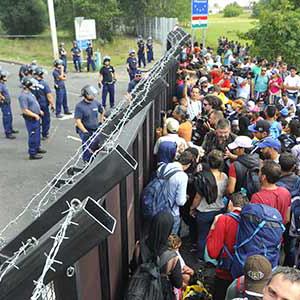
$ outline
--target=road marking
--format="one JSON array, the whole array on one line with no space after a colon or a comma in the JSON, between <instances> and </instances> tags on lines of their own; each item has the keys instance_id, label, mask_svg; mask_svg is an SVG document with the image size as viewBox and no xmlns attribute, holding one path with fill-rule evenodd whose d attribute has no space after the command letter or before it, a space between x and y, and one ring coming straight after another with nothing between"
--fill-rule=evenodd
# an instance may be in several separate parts
<instances>
[{"instance_id":1,"label":"road marking","mask_svg":"<svg viewBox=\"0 0 300 300\"><path fill-rule=\"evenodd\" d=\"M70 115L65 115L61 118L56 118L60 121L62 121L72 119L74 118L74 114Z\"/></svg>"},{"instance_id":2,"label":"road marking","mask_svg":"<svg viewBox=\"0 0 300 300\"><path fill-rule=\"evenodd\" d=\"M82 142L80 138L68 135L67 138L69 139L73 139L71 140Z\"/></svg>"}]
</instances>

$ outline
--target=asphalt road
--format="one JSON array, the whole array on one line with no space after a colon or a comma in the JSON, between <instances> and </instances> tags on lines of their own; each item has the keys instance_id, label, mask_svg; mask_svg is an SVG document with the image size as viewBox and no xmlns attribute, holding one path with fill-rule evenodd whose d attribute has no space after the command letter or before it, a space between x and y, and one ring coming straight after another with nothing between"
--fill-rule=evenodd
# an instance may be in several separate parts
<instances>
[{"instance_id":1,"label":"asphalt road","mask_svg":"<svg viewBox=\"0 0 300 300\"><path fill-rule=\"evenodd\" d=\"M0 231L7 223L18 215L24 208L33 196L40 191L43 186L57 173L81 144L75 131L73 117L63 120L57 119L52 114L50 136L47 141L42 141L42 146L47 152L42 160L33 161L28 159L27 136L24 120L21 115L21 111L17 99L21 90L17 75L19 69L19 65L9 64L0 62L0 66L9 72L8 85L12 100L13 120L13 127L20 131L15 140L9 140L5 138L3 129L0 125L0 203L1 207L0 212ZM80 100L79 94L82 87L87 84L92 84L97 87L97 73L68 73L68 78L66 83L68 95L69 108L73 111L76 103ZM116 88L116 95L117 103L123 97L126 91L128 83L128 76L124 67L116 68L117 83ZM7 233L4 237L11 238L27 224L32 218L32 212L30 209ZM50 83L50 87L53 88L52 70L48 70L45 79Z\"/></svg>"}]
</instances>

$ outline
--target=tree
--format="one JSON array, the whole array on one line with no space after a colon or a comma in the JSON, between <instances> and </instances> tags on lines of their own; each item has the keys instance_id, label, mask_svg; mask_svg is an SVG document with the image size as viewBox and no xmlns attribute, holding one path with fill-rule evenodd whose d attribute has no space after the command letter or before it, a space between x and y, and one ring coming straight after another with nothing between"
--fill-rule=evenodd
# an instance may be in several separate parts
<instances>
[{"instance_id":1,"label":"tree","mask_svg":"<svg viewBox=\"0 0 300 300\"><path fill-rule=\"evenodd\" d=\"M10 1L12 0L0 0L0 19L2 24L4 28L8 34L17 35L23 34L26 35L38 34L44 31L46 27L47 21L47 9L45 3L41 0L28 1L20 0Z\"/></svg>"},{"instance_id":2,"label":"tree","mask_svg":"<svg viewBox=\"0 0 300 300\"><path fill-rule=\"evenodd\" d=\"M279 0L269 0L270 6L263 8L260 12L258 25L249 31L245 36L245 38L252 40L253 44L252 50L253 54L272 60L280 55L283 56L285 61L290 64L296 64L300 67L300 41L299 37L300 33L300 11L298 2L282 0L278 3Z\"/></svg>"},{"instance_id":3,"label":"tree","mask_svg":"<svg viewBox=\"0 0 300 300\"><path fill-rule=\"evenodd\" d=\"M235 17L241 15L243 12L243 8L240 6L235 2L234 3L228 4L224 9L224 17Z\"/></svg>"}]
</instances>

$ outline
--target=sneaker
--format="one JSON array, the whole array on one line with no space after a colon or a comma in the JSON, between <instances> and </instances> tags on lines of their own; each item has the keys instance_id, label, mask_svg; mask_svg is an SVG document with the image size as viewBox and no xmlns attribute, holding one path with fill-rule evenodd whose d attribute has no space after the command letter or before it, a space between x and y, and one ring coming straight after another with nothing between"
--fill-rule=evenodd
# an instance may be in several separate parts
<instances>
[{"instance_id":1,"label":"sneaker","mask_svg":"<svg viewBox=\"0 0 300 300\"><path fill-rule=\"evenodd\" d=\"M30 155L29 158L31 160L36 160L44 158L43 157L43 156L39 154L34 154L36 155Z\"/></svg>"},{"instance_id":2,"label":"sneaker","mask_svg":"<svg viewBox=\"0 0 300 300\"><path fill-rule=\"evenodd\" d=\"M17 138L13 135L11 134L6 136L7 139L11 139L12 140Z\"/></svg>"},{"instance_id":3,"label":"sneaker","mask_svg":"<svg viewBox=\"0 0 300 300\"><path fill-rule=\"evenodd\" d=\"M14 134L18 134L20 132L17 130L13 129L12 132Z\"/></svg>"},{"instance_id":4,"label":"sneaker","mask_svg":"<svg viewBox=\"0 0 300 300\"><path fill-rule=\"evenodd\" d=\"M56 114L56 118L63 118L63 115L62 114L58 114L57 116Z\"/></svg>"},{"instance_id":5,"label":"sneaker","mask_svg":"<svg viewBox=\"0 0 300 300\"><path fill-rule=\"evenodd\" d=\"M38 149L37 153L42 154L48 153L47 152L47 151L43 149L39 148L41 149Z\"/></svg>"},{"instance_id":6,"label":"sneaker","mask_svg":"<svg viewBox=\"0 0 300 300\"><path fill-rule=\"evenodd\" d=\"M63 114L68 115L72 115L72 112L70 111L66 112Z\"/></svg>"}]
</instances>

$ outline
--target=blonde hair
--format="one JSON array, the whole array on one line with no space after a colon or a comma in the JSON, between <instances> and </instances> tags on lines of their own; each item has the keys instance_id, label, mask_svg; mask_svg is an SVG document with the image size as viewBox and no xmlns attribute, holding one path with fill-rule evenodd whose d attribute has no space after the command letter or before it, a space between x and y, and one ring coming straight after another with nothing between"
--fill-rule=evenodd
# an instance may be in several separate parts
<instances>
[{"instance_id":1,"label":"blonde hair","mask_svg":"<svg viewBox=\"0 0 300 300\"><path fill-rule=\"evenodd\" d=\"M168 239L168 242L169 248L173 249L177 249L181 246L182 242L181 238L179 236L175 234L171 234Z\"/></svg>"}]
</instances>

